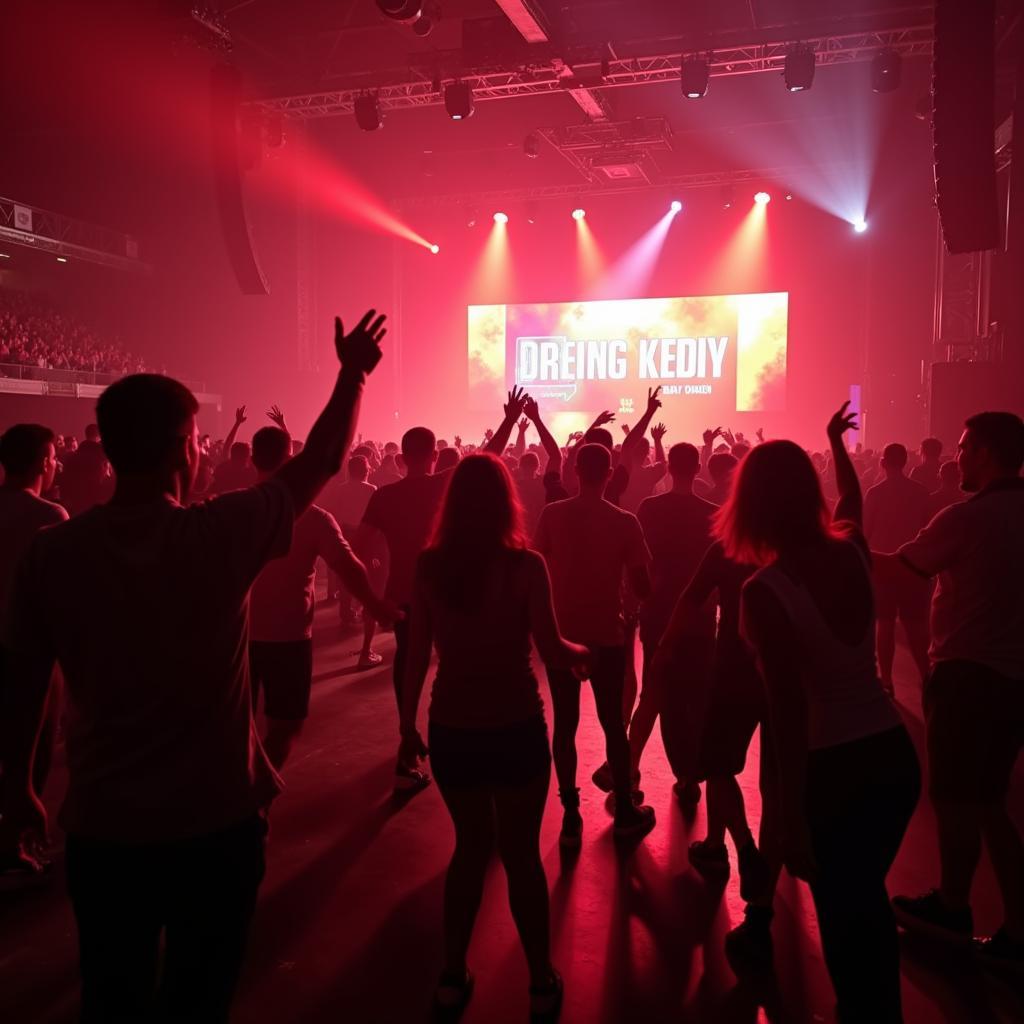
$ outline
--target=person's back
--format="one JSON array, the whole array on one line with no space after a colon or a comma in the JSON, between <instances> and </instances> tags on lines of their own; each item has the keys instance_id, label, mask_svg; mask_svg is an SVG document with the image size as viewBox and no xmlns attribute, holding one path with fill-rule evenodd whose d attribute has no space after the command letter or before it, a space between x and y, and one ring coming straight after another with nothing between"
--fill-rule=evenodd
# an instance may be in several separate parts
<instances>
[{"instance_id":1,"label":"person's back","mask_svg":"<svg viewBox=\"0 0 1024 1024\"><path fill-rule=\"evenodd\" d=\"M895 552L901 545L912 539L927 521L929 491L922 485L904 476L902 469L906 462L906 451L901 445L889 445L885 450L882 467L886 469L886 477L868 490L864 500L864 532L873 550L885 553Z\"/></svg>"},{"instance_id":2,"label":"person's back","mask_svg":"<svg viewBox=\"0 0 1024 1024\"><path fill-rule=\"evenodd\" d=\"M329 492L327 503L336 519L343 527L356 526L362 521L367 505L378 488L365 480L350 478L340 483Z\"/></svg>"},{"instance_id":3,"label":"person's back","mask_svg":"<svg viewBox=\"0 0 1024 1024\"><path fill-rule=\"evenodd\" d=\"M110 498L113 489L107 461L98 438L89 436L87 431L87 437L66 460L61 478L61 497L71 516L78 515Z\"/></svg>"},{"instance_id":4,"label":"person's back","mask_svg":"<svg viewBox=\"0 0 1024 1024\"><path fill-rule=\"evenodd\" d=\"M532 573L540 559L536 553L509 549L496 558L486 573L480 593L462 608L445 599L434 579L439 560L438 551L427 551L420 557L434 642L438 655L438 670L433 686L430 714L432 720L453 727L475 727L516 724L543 713L543 703L531 663L529 603Z\"/></svg>"},{"instance_id":5,"label":"person's back","mask_svg":"<svg viewBox=\"0 0 1024 1024\"><path fill-rule=\"evenodd\" d=\"M12 585L16 567L22 555L39 531L67 520L69 516L63 507L19 488L0 486L0 536L4 537L0 548L0 622L6 612L8 596Z\"/></svg>"},{"instance_id":6,"label":"person's back","mask_svg":"<svg viewBox=\"0 0 1024 1024\"><path fill-rule=\"evenodd\" d=\"M927 522L945 508L963 501L967 497L960 485L960 474L956 461L945 462L940 468L939 475L940 485L930 494L927 507Z\"/></svg>"},{"instance_id":7,"label":"person's back","mask_svg":"<svg viewBox=\"0 0 1024 1024\"><path fill-rule=\"evenodd\" d=\"M940 487L941 458L943 447L942 442L936 438L927 438L922 442L920 451L921 461L910 473L910 478L914 481L921 484L930 494Z\"/></svg>"}]
</instances>

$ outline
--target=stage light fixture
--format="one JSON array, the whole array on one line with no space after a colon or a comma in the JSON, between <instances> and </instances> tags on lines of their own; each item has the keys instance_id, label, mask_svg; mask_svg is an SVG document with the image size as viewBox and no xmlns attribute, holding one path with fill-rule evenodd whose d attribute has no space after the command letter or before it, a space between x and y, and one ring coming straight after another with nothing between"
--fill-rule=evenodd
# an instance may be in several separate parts
<instances>
[{"instance_id":1,"label":"stage light fixture","mask_svg":"<svg viewBox=\"0 0 1024 1024\"><path fill-rule=\"evenodd\" d=\"M862 233L866 231L868 227L866 220L862 218L857 218L852 224L853 228L856 233Z\"/></svg>"},{"instance_id":2,"label":"stage light fixture","mask_svg":"<svg viewBox=\"0 0 1024 1024\"><path fill-rule=\"evenodd\" d=\"M815 71L815 50L805 47L796 47L786 55L784 67L784 80L787 90L791 92L805 91L812 87Z\"/></svg>"},{"instance_id":3,"label":"stage light fixture","mask_svg":"<svg viewBox=\"0 0 1024 1024\"><path fill-rule=\"evenodd\" d=\"M500 211L494 213L493 218L494 222L498 224L506 224L509 219L507 213Z\"/></svg>"},{"instance_id":4,"label":"stage light fixture","mask_svg":"<svg viewBox=\"0 0 1024 1024\"><path fill-rule=\"evenodd\" d=\"M403 22L412 22L419 18L422 12L423 5L422 0L376 0L377 7L383 15L392 20Z\"/></svg>"},{"instance_id":5,"label":"stage light fixture","mask_svg":"<svg viewBox=\"0 0 1024 1024\"><path fill-rule=\"evenodd\" d=\"M68 263L68 259L66 257L62 256L57 256L56 258L57 262L65 264Z\"/></svg>"},{"instance_id":6,"label":"stage light fixture","mask_svg":"<svg viewBox=\"0 0 1024 1024\"><path fill-rule=\"evenodd\" d=\"M466 221L467 227L471 228L475 226L479 218L479 210L475 207L470 207L467 213L467 219Z\"/></svg>"},{"instance_id":7,"label":"stage light fixture","mask_svg":"<svg viewBox=\"0 0 1024 1024\"><path fill-rule=\"evenodd\" d=\"M525 156L531 159L535 159L539 157L540 145L538 137L535 134L531 133L525 137L523 144L523 151Z\"/></svg>"},{"instance_id":8,"label":"stage light fixture","mask_svg":"<svg viewBox=\"0 0 1024 1024\"><path fill-rule=\"evenodd\" d=\"M439 253L440 246L435 243L430 245L430 252L435 255Z\"/></svg>"},{"instance_id":9,"label":"stage light fixture","mask_svg":"<svg viewBox=\"0 0 1024 1024\"><path fill-rule=\"evenodd\" d=\"M573 219L580 221L585 218L586 214L584 209L580 207L573 209L572 214Z\"/></svg>"},{"instance_id":10,"label":"stage light fixture","mask_svg":"<svg viewBox=\"0 0 1024 1024\"><path fill-rule=\"evenodd\" d=\"M445 88L444 95L444 101L446 110L451 120L461 120L471 117L474 111L473 93L471 87L465 82L457 81L448 84Z\"/></svg>"},{"instance_id":11,"label":"stage light fixture","mask_svg":"<svg viewBox=\"0 0 1024 1024\"><path fill-rule=\"evenodd\" d=\"M673 200L670 205L670 209L672 213L676 214L682 211L683 205L681 201L677 200Z\"/></svg>"},{"instance_id":12,"label":"stage light fixture","mask_svg":"<svg viewBox=\"0 0 1024 1024\"><path fill-rule=\"evenodd\" d=\"M681 62L680 71L680 81L683 94L690 99L697 99L704 98L707 94L709 86L709 66L707 60L697 57L684 58Z\"/></svg>"},{"instance_id":13,"label":"stage light fixture","mask_svg":"<svg viewBox=\"0 0 1024 1024\"><path fill-rule=\"evenodd\" d=\"M10 254L0 252L0 258L7 259L11 259Z\"/></svg>"},{"instance_id":14,"label":"stage light fixture","mask_svg":"<svg viewBox=\"0 0 1024 1024\"><path fill-rule=\"evenodd\" d=\"M902 65L902 59L899 54L889 50L885 50L875 56L872 62L871 69L872 90L876 93L886 93L894 91L899 87L901 81Z\"/></svg>"},{"instance_id":15,"label":"stage light fixture","mask_svg":"<svg viewBox=\"0 0 1024 1024\"><path fill-rule=\"evenodd\" d=\"M441 12L440 5L432 0L422 4L422 9L417 19L412 23L412 32L420 38L428 37L441 19Z\"/></svg>"},{"instance_id":16,"label":"stage light fixture","mask_svg":"<svg viewBox=\"0 0 1024 1024\"><path fill-rule=\"evenodd\" d=\"M771 200L771 195L765 191L759 191L755 193L754 198L755 203L762 205L767 205Z\"/></svg>"},{"instance_id":17,"label":"stage light fixture","mask_svg":"<svg viewBox=\"0 0 1024 1024\"><path fill-rule=\"evenodd\" d=\"M791 194L791 192L785 194L785 200L788 201L792 201L794 197L792 192Z\"/></svg>"},{"instance_id":18,"label":"stage light fixture","mask_svg":"<svg viewBox=\"0 0 1024 1024\"><path fill-rule=\"evenodd\" d=\"M355 97L354 102L354 112L356 121L359 128L365 131L376 131L382 126L383 116L377 95L366 93Z\"/></svg>"}]
</instances>

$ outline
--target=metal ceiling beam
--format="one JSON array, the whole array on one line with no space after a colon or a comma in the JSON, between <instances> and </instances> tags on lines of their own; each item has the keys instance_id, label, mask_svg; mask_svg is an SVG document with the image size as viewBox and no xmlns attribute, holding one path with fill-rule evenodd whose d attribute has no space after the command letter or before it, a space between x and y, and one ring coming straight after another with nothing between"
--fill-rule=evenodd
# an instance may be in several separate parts
<instances>
[{"instance_id":1,"label":"metal ceiling beam","mask_svg":"<svg viewBox=\"0 0 1024 1024\"><path fill-rule=\"evenodd\" d=\"M376 93L383 110L399 110L443 105L443 94L435 89L436 77L426 68L419 77L380 86L351 88L260 99L251 104L259 109L301 119L351 115L355 98L368 90ZM801 43L816 50L818 67L866 61L885 49L907 58L931 56L934 29L930 23L911 27L800 39ZM468 71L458 74L459 79L471 85L477 102L565 92L565 66L560 60L548 60L507 70ZM600 89L590 89L596 95L605 89L678 81L681 52L609 59ZM709 54L709 68L712 78L781 71L792 42L774 42L711 50ZM587 65L573 64L576 74Z\"/></svg>"}]
</instances>

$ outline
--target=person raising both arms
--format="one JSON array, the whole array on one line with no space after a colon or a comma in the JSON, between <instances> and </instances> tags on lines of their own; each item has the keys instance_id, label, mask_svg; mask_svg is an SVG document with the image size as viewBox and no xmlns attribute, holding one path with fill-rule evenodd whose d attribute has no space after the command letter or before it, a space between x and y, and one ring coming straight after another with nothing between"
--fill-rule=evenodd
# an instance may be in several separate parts
<instances>
[{"instance_id":1,"label":"person raising both arms","mask_svg":"<svg viewBox=\"0 0 1024 1024\"><path fill-rule=\"evenodd\" d=\"M335 346L341 366L331 396L310 432L305 449L262 484L187 506L199 462L196 398L181 382L148 373L123 378L105 390L97 403L97 423L117 481L112 500L36 535L19 565L2 636L11 672L0 709L0 758L4 765L3 820L9 829L45 835L47 820L32 780L33 759L54 663L60 664L66 683L68 782L60 819L66 833L66 877L79 935L82 1022L153 1020L227 1021L264 868L265 810L281 787L254 730L247 659L249 589L266 562L289 552L294 519L304 513L339 465L349 443L365 381L380 359L385 318L369 311L349 334L335 321Z\"/></svg>"},{"instance_id":2,"label":"person raising both arms","mask_svg":"<svg viewBox=\"0 0 1024 1024\"><path fill-rule=\"evenodd\" d=\"M558 1018L563 982L551 965L547 884L539 848L539 833L549 784L551 760L539 686L531 666L530 637L549 669L585 675L590 656L586 648L563 639L554 615L547 569L540 555L527 549L510 473L500 459L487 453L466 457L453 472L432 544L417 560L401 708L401 757L409 764L426 750L415 721L433 644L439 658L429 711L429 752L436 781L455 826L456 844L447 875L444 897L444 968L436 994L438 1009L454 1018L470 999L473 982L465 961L487 871L495 844L506 871L511 909L529 966L531 1020L538 1024Z\"/></svg>"}]
</instances>

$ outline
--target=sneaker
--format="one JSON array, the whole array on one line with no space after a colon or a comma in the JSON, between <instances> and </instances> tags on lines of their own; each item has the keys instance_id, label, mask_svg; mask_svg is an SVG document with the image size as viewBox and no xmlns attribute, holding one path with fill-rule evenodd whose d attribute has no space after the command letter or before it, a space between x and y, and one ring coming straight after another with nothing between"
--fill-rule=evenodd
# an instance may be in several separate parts
<instances>
[{"instance_id":1,"label":"sneaker","mask_svg":"<svg viewBox=\"0 0 1024 1024\"><path fill-rule=\"evenodd\" d=\"M554 1024L559 1018L561 1012L564 996L564 984L561 975L552 968L550 982L543 986L531 986L529 991L530 999L530 1024Z\"/></svg>"},{"instance_id":2,"label":"sneaker","mask_svg":"<svg viewBox=\"0 0 1024 1024\"><path fill-rule=\"evenodd\" d=\"M934 889L918 897L896 896L891 901L896 921L904 928L926 934L936 938L961 944L971 943L973 928L973 920L970 908L951 910L946 907L938 890Z\"/></svg>"},{"instance_id":3,"label":"sneaker","mask_svg":"<svg viewBox=\"0 0 1024 1024\"><path fill-rule=\"evenodd\" d=\"M693 842L689 847L689 861L691 865L702 877L724 882L730 876L730 865L727 850L724 843L713 843L705 839Z\"/></svg>"},{"instance_id":4,"label":"sneaker","mask_svg":"<svg viewBox=\"0 0 1024 1024\"><path fill-rule=\"evenodd\" d=\"M738 851L738 865L740 877L740 896L748 903L760 897L766 890L770 882L770 869L767 861L752 839Z\"/></svg>"},{"instance_id":5,"label":"sneaker","mask_svg":"<svg viewBox=\"0 0 1024 1024\"><path fill-rule=\"evenodd\" d=\"M973 943L974 951L985 965L1010 970L1024 974L1024 942L1015 941L1008 936L1004 928L1000 928L992 936L985 938L974 938Z\"/></svg>"},{"instance_id":6,"label":"sneaker","mask_svg":"<svg viewBox=\"0 0 1024 1024\"><path fill-rule=\"evenodd\" d=\"M725 952L730 964L738 974L746 971L771 969L774 957L771 924L774 914L772 908L748 904L744 911L744 921L726 934L725 941Z\"/></svg>"},{"instance_id":7,"label":"sneaker","mask_svg":"<svg viewBox=\"0 0 1024 1024\"><path fill-rule=\"evenodd\" d=\"M431 777L427 772L417 767L411 767L400 762L396 765L394 785L395 792L412 793L423 789L430 785Z\"/></svg>"},{"instance_id":8,"label":"sneaker","mask_svg":"<svg viewBox=\"0 0 1024 1024\"><path fill-rule=\"evenodd\" d=\"M637 805L631 804L628 810L616 808L613 830L614 834L617 838L639 838L651 831L657 822L654 808L647 805Z\"/></svg>"},{"instance_id":9,"label":"sneaker","mask_svg":"<svg viewBox=\"0 0 1024 1024\"><path fill-rule=\"evenodd\" d=\"M357 665L358 669L363 670L370 669L379 666L383 661L383 656L377 652L371 650L360 655Z\"/></svg>"},{"instance_id":10,"label":"sneaker","mask_svg":"<svg viewBox=\"0 0 1024 1024\"><path fill-rule=\"evenodd\" d=\"M692 807L699 803L701 796L700 786L696 783L692 782L677 782L673 786L673 791L679 803L687 807Z\"/></svg>"},{"instance_id":11,"label":"sneaker","mask_svg":"<svg viewBox=\"0 0 1024 1024\"><path fill-rule=\"evenodd\" d=\"M592 774L592 781L597 788L606 793L612 792L614 788L614 783L610 767L606 761Z\"/></svg>"}]
</instances>

